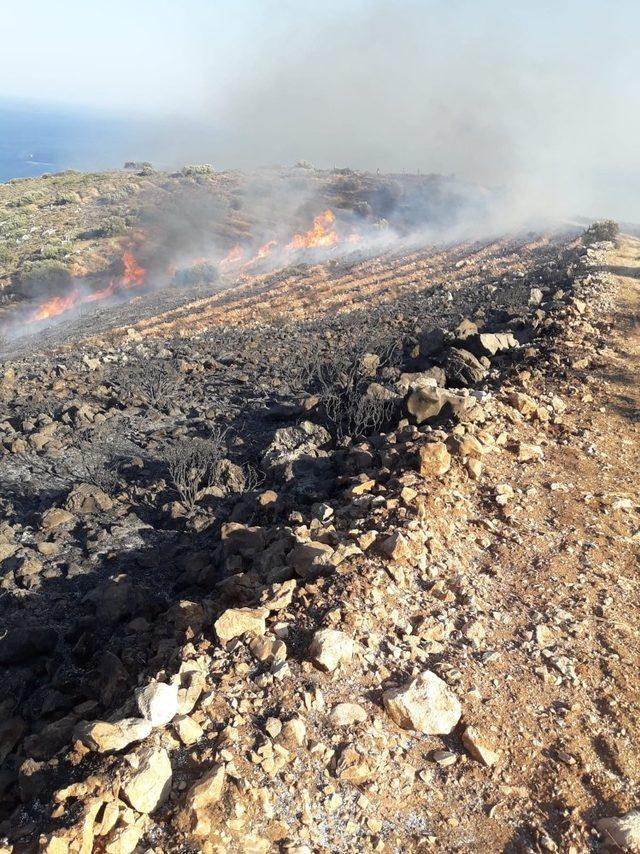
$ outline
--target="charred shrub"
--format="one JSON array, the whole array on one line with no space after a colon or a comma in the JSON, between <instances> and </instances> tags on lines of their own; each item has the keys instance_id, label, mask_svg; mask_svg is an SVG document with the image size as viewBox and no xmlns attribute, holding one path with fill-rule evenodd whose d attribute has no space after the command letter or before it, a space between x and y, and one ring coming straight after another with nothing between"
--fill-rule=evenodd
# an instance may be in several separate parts
<instances>
[{"instance_id":1,"label":"charred shrub","mask_svg":"<svg viewBox=\"0 0 640 854\"><path fill-rule=\"evenodd\" d=\"M585 230L582 236L582 242L586 245L602 241L615 241L619 234L620 229L618 224L612 220L601 220L593 223Z\"/></svg>"},{"instance_id":2,"label":"charred shrub","mask_svg":"<svg viewBox=\"0 0 640 854\"><path fill-rule=\"evenodd\" d=\"M118 396L124 404L135 404L141 400L147 406L158 409L164 408L171 402L179 380L179 374L175 363L156 359L148 362L136 362L127 364L118 370L112 381L118 390Z\"/></svg>"},{"instance_id":3,"label":"charred shrub","mask_svg":"<svg viewBox=\"0 0 640 854\"><path fill-rule=\"evenodd\" d=\"M221 478L226 449L226 431L221 428L215 428L206 439L198 437L185 437L167 448L165 458L171 486L188 512L193 512L200 501L212 487L216 486Z\"/></svg>"},{"instance_id":4,"label":"charred shrub","mask_svg":"<svg viewBox=\"0 0 640 854\"><path fill-rule=\"evenodd\" d=\"M394 407L394 396L375 380L378 369L390 364L395 358L398 351L395 340L381 336L346 339L339 347L328 352L311 351L301 363L292 385L318 395L326 417L337 438L362 436L378 430L390 417Z\"/></svg>"}]
</instances>

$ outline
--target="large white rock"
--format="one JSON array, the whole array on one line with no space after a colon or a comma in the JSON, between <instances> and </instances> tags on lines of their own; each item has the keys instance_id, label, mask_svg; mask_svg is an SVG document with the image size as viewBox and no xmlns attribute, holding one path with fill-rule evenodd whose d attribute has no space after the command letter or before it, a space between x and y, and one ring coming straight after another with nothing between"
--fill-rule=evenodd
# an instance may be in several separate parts
<instances>
[{"instance_id":1,"label":"large white rock","mask_svg":"<svg viewBox=\"0 0 640 854\"><path fill-rule=\"evenodd\" d=\"M402 728L415 730L422 733L433 735L450 733L459 721L462 713L461 706L457 698L444 681L431 671L425 671L404 686L386 691L383 695L383 703L390 717Z\"/></svg>"},{"instance_id":2,"label":"large white rock","mask_svg":"<svg viewBox=\"0 0 640 854\"><path fill-rule=\"evenodd\" d=\"M337 704L332 710L330 715L330 719L333 724L337 726L349 726L355 723L365 722L368 716L366 711L361 705L354 703L346 702Z\"/></svg>"},{"instance_id":3,"label":"large white rock","mask_svg":"<svg viewBox=\"0 0 640 854\"><path fill-rule=\"evenodd\" d=\"M310 658L319 668L328 672L332 672L344 662L348 661L352 658L354 647L353 640L341 631L326 629L315 632L309 651Z\"/></svg>"},{"instance_id":4,"label":"large white rock","mask_svg":"<svg viewBox=\"0 0 640 854\"><path fill-rule=\"evenodd\" d=\"M605 847L618 851L640 852L640 809L634 809L620 816L604 818L597 822L596 827L602 836Z\"/></svg>"},{"instance_id":5,"label":"large white rock","mask_svg":"<svg viewBox=\"0 0 640 854\"><path fill-rule=\"evenodd\" d=\"M152 812L168 798L171 789L172 773L171 763L167 751L161 748L147 748L134 757L137 767L123 786L122 790L125 800L138 812L147 814Z\"/></svg>"},{"instance_id":6,"label":"large white rock","mask_svg":"<svg viewBox=\"0 0 640 854\"><path fill-rule=\"evenodd\" d=\"M74 741L79 741L90 749L102 753L122 750L133 742L145 739L152 732L152 725L148 720L141 718L127 718L114 723L103 721L81 721L76 725L73 735Z\"/></svg>"},{"instance_id":7,"label":"large white rock","mask_svg":"<svg viewBox=\"0 0 640 854\"><path fill-rule=\"evenodd\" d=\"M136 690L136 699L139 710L143 717L155 727L166 726L178 712L178 693L179 687L177 683L170 684L157 682L152 682L144 688Z\"/></svg>"},{"instance_id":8,"label":"large white rock","mask_svg":"<svg viewBox=\"0 0 640 854\"><path fill-rule=\"evenodd\" d=\"M265 608L254 609L250 608L227 609L218 619L214 625L216 633L220 641L225 642L245 634L264 635L266 629L265 620L270 612Z\"/></svg>"}]
</instances>

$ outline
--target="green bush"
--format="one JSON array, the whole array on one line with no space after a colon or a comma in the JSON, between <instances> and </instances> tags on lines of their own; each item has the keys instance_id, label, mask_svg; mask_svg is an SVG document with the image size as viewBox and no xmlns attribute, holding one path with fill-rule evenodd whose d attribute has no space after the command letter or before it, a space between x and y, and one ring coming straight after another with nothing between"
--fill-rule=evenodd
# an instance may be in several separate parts
<instances>
[{"instance_id":1,"label":"green bush","mask_svg":"<svg viewBox=\"0 0 640 854\"><path fill-rule=\"evenodd\" d=\"M12 260L13 256L13 248L9 245L5 243L0 243L0 268L5 265L6 265Z\"/></svg>"},{"instance_id":2,"label":"green bush","mask_svg":"<svg viewBox=\"0 0 640 854\"><path fill-rule=\"evenodd\" d=\"M41 246L38 252L39 258L46 260L62 259L68 252L70 248L66 245L61 243L50 243Z\"/></svg>"},{"instance_id":3,"label":"green bush","mask_svg":"<svg viewBox=\"0 0 640 854\"><path fill-rule=\"evenodd\" d=\"M44 288L53 290L64 287L70 283L71 279L70 273L65 263L59 260L51 259L47 260L26 261L23 265L18 276L18 289L21 294L27 297L37 296Z\"/></svg>"},{"instance_id":4,"label":"green bush","mask_svg":"<svg viewBox=\"0 0 640 854\"><path fill-rule=\"evenodd\" d=\"M199 165L186 165L181 169L181 174L185 176L192 176L197 175L210 174L215 171L213 166L209 164L201 164Z\"/></svg>"},{"instance_id":5,"label":"green bush","mask_svg":"<svg viewBox=\"0 0 640 854\"><path fill-rule=\"evenodd\" d=\"M122 216L111 216L106 219L103 224L96 229L95 235L99 237L112 237L120 235L127 230L127 222Z\"/></svg>"},{"instance_id":6,"label":"green bush","mask_svg":"<svg viewBox=\"0 0 640 854\"><path fill-rule=\"evenodd\" d=\"M57 206L61 206L69 204L76 204L80 202L80 196L75 192L67 192L65 193L61 193L53 200L53 204Z\"/></svg>"},{"instance_id":7,"label":"green bush","mask_svg":"<svg viewBox=\"0 0 640 854\"><path fill-rule=\"evenodd\" d=\"M582 236L582 242L586 245L602 241L615 241L619 234L620 229L618 224L612 220L600 220L593 223L585 230Z\"/></svg>"},{"instance_id":8,"label":"green bush","mask_svg":"<svg viewBox=\"0 0 640 854\"><path fill-rule=\"evenodd\" d=\"M15 199L8 201L6 205L9 208L18 208L33 204L40 200L43 195L41 192L29 192Z\"/></svg>"},{"instance_id":9,"label":"green bush","mask_svg":"<svg viewBox=\"0 0 640 854\"><path fill-rule=\"evenodd\" d=\"M185 286L193 284L214 283L218 278L218 268L213 264L205 262L187 268L176 271L173 277L172 283L179 286Z\"/></svg>"}]
</instances>

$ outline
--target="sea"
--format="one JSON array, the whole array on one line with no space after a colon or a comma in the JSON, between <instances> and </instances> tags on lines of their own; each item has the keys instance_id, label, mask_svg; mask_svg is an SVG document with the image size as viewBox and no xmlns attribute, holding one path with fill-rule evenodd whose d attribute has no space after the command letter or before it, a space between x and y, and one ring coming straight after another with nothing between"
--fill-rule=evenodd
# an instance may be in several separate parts
<instances>
[{"instance_id":1,"label":"sea","mask_svg":"<svg viewBox=\"0 0 640 854\"><path fill-rule=\"evenodd\" d=\"M167 137L166 125L161 130L152 122L90 109L52 106L35 103L0 99L0 183L15 179L72 169L95 171L122 167L126 160L152 160L160 153L159 140Z\"/></svg>"}]
</instances>

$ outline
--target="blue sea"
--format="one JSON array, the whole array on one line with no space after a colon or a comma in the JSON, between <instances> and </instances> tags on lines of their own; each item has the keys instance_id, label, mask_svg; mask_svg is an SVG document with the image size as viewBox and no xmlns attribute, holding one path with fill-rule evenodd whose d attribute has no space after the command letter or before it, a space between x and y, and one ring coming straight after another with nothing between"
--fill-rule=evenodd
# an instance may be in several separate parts
<instances>
[{"instance_id":1,"label":"blue sea","mask_svg":"<svg viewBox=\"0 0 640 854\"><path fill-rule=\"evenodd\" d=\"M170 151L186 129L182 126L176 129L169 120L163 123L87 109L61 107L0 99L0 182L70 169L93 171L122 167L126 160L149 160L159 167L168 166Z\"/></svg>"}]
</instances>

